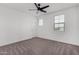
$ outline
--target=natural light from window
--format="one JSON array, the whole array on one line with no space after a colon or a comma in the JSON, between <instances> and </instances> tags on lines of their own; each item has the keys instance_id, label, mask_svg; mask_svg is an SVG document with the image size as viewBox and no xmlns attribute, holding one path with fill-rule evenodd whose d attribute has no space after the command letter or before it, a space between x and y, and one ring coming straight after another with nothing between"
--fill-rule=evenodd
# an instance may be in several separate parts
<instances>
[{"instance_id":1,"label":"natural light from window","mask_svg":"<svg viewBox=\"0 0 79 59\"><path fill-rule=\"evenodd\" d=\"M39 26L43 26L43 19L39 19L39 23L38 24Z\"/></svg>"},{"instance_id":2,"label":"natural light from window","mask_svg":"<svg viewBox=\"0 0 79 59\"><path fill-rule=\"evenodd\" d=\"M64 24L65 26L64 21L64 15L57 15L56 17L55 15L54 22L54 27L55 31L64 31Z\"/></svg>"}]
</instances>

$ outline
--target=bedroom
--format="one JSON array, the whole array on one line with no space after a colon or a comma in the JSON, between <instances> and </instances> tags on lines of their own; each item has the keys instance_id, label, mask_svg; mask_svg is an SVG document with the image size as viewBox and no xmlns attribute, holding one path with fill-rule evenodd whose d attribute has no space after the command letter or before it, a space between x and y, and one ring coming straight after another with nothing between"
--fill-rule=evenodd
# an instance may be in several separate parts
<instances>
[{"instance_id":1,"label":"bedroom","mask_svg":"<svg viewBox=\"0 0 79 59\"><path fill-rule=\"evenodd\" d=\"M0 25L1 23L0 28L0 54L3 55L18 55L16 54L21 55L25 55L23 54L28 55L59 55L68 54L66 55L77 54L78 56L79 52L79 39L78 41L79 37L78 35L79 33L79 27L78 23L79 15L79 4L77 3L37 3L36 2L37 6L39 4L41 9L44 6L50 6L46 8L45 9L46 13L39 10L37 8L35 4L35 3L4 3L0 3ZM62 20L64 21L61 21ZM60 23L57 23L58 22ZM55 26L56 25L58 26Z\"/></svg>"}]
</instances>

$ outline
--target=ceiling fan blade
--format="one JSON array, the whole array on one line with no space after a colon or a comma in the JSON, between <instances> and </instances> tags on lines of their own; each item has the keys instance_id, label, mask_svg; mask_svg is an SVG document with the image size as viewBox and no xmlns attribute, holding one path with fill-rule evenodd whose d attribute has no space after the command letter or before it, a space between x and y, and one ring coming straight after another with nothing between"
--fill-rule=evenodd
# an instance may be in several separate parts
<instances>
[{"instance_id":1,"label":"ceiling fan blade","mask_svg":"<svg viewBox=\"0 0 79 59\"><path fill-rule=\"evenodd\" d=\"M29 9L29 11L36 11L38 9Z\"/></svg>"},{"instance_id":2,"label":"ceiling fan blade","mask_svg":"<svg viewBox=\"0 0 79 59\"><path fill-rule=\"evenodd\" d=\"M46 13L48 11L45 11L41 9L40 11Z\"/></svg>"},{"instance_id":3,"label":"ceiling fan blade","mask_svg":"<svg viewBox=\"0 0 79 59\"><path fill-rule=\"evenodd\" d=\"M37 8L38 8L38 5L35 3L34 3Z\"/></svg>"},{"instance_id":4,"label":"ceiling fan blade","mask_svg":"<svg viewBox=\"0 0 79 59\"><path fill-rule=\"evenodd\" d=\"M50 6L48 5L46 6L45 6L39 9L44 9Z\"/></svg>"}]
</instances>

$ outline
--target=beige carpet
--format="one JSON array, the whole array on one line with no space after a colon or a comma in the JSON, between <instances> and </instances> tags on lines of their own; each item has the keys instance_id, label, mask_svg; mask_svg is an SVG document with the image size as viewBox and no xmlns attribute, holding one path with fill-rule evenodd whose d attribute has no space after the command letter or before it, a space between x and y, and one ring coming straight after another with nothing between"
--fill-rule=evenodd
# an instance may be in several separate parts
<instances>
[{"instance_id":1,"label":"beige carpet","mask_svg":"<svg viewBox=\"0 0 79 59\"><path fill-rule=\"evenodd\" d=\"M0 55L79 55L79 46L77 46L69 44L59 42L51 40L41 38L35 37L34 38L27 40L23 40L25 41L18 42L8 45L0 47Z\"/></svg>"}]
</instances>

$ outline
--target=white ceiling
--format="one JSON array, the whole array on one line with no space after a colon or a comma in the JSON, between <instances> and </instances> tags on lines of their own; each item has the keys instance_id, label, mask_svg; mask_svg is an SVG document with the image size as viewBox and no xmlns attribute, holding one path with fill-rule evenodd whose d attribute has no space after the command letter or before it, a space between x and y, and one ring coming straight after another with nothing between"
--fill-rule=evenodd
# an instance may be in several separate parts
<instances>
[{"instance_id":1,"label":"white ceiling","mask_svg":"<svg viewBox=\"0 0 79 59\"><path fill-rule=\"evenodd\" d=\"M21 12L26 12L24 13L28 12L32 12L33 13L37 11L29 11L29 9L36 9L36 6L32 3L0 3L1 6L4 6L9 8L14 9ZM51 7L44 9L48 12L52 12L57 11L62 9L71 7L76 5L76 3L41 3L41 6L49 5Z\"/></svg>"}]
</instances>

